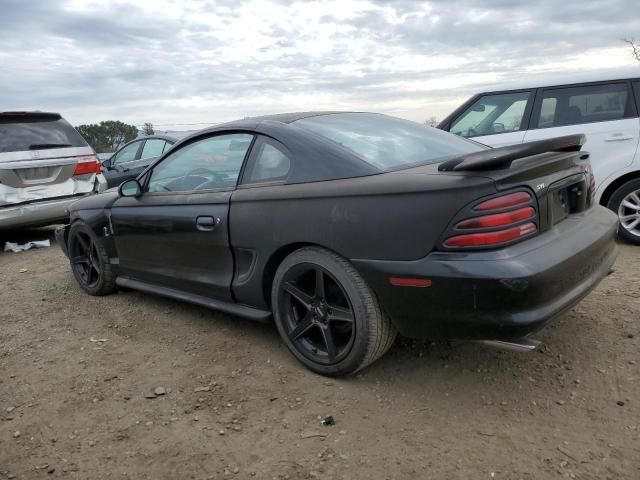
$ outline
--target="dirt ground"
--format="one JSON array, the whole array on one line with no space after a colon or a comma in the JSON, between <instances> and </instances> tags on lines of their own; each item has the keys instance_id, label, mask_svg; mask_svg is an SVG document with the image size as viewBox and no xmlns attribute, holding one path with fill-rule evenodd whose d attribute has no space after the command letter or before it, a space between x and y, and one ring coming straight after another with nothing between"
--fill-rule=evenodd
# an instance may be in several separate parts
<instances>
[{"instance_id":1,"label":"dirt ground","mask_svg":"<svg viewBox=\"0 0 640 480\"><path fill-rule=\"evenodd\" d=\"M353 378L329 381L306 370L285 350L272 326L257 324L178 302L131 291L100 298L86 296L75 283L61 250L54 244L49 248L0 255L0 479L74 478L79 479L299 479L562 479L640 479L640 249L622 244L615 272L578 306L537 334L545 347L530 354L506 352L468 343L450 345L399 341L385 357ZM51 232L28 232L17 236L41 239ZM332 414L335 426L322 426L319 419Z\"/></svg>"}]
</instances>

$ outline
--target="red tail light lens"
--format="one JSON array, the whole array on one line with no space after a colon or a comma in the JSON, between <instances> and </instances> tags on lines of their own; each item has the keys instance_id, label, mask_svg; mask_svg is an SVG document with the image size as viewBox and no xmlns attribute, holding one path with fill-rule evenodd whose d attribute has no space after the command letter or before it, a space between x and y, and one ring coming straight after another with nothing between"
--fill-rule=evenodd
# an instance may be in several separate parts
<instances>
[{"instance_id":1,"label":"red tail light lens","mask_svg":"<svg viewBox=\"0 0 640 480\"><path fill-rule=\"evenodd\" d=\"M531 195L526 192L518 192L509 194L491 199L483 202L475 206L473 210L480 211L495 210L512 207L516 207L528 204L531 200Z\"/></svg>"},{"instance_id":2,"label":"red tail light lens","mask_svg":"<svg viewBox=\"0 0 640 480\"><path fill-rule=\"evenodd\" d=\"M526 207L510 212L501 213L481 216L460 222L456 225L456 229L466 229L487 228L512 225L517 222L533 218L535 215L535 209L531 207Z\"/></svg>"},{"instance_id":3,"label":"red tail light lens","mask_svg":"<svg viewBox=\"0 0 640 480\"><path fill-rule=\"evenodd\" d=\"M490 246L505 243L523 237L527 236L537 231L537 227L534 223L530 222L529 223L499 231L478 233L456 236L446 239L445 246L454 248L475 247Z\"/></svg>"},{"instance_id":4,"label":"red tail light lens","mask_svg":"<svg viewBox=\"0 0 640 480\"><path fill-rule=\"evenodd\" d=\"M76 157L78 161L74 171L74 175L97 174L101 173L101 166L95 155L85 155Z\"/></svg>"},{"instance_id":5,"label":"red tail light lens","mask_svg":"<svg viewBox=\"0 0 640 480\"><path fill-rule=\"evenodd\" d=\"M519 240L537 233L537 212L533 197L529 192L521 191L498 196L481 202L468 211L469 218L458 221L452 229L452 233L460 232L462 234L455 234L446 239L443 244L444 248L455 249L493 247Z\"/></svg>"}]
</instances>

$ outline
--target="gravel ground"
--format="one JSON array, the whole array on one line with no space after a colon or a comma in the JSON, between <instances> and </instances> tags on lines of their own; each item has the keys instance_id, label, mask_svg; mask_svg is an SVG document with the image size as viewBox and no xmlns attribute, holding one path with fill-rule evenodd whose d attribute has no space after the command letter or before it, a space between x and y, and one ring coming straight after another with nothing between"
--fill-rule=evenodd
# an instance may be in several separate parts
<instances>
[{"instance_id":1,"label":"gravel ground","mask_svg":"<svg viewBox=\"0 0 640 480\"><path fill-rule=\"evenodd\" d=\"M308 372L281 346L274 328L175 301L129 291L100 298L84 295L73 279L65 257L56 247L0 255L0 479L76 478L81 479L193 479L244 478L289 479L560 479L640 479L640 249L622 244L616 271L580 304L536 335L545 345L531 354L504 352L469 343L449 344L399 341L387 355L355 377L331 381ZM18 239L51 237L48 231L21 233ZM322 426L319 419L332 414L335 426Z\"/></svg>"}]
</instances>

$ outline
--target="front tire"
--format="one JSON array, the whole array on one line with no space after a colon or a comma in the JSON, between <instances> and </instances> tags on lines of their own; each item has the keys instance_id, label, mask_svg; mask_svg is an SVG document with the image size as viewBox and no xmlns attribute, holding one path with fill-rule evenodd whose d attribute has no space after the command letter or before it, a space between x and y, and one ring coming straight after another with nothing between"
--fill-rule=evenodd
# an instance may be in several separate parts
<instances>
[{"instance_id":1,"label":"front tire","mask_svg":"<svg viewBox=\"0 0 640 480\"><path fill-rule=\"evenodd\" d=\"M389 318L382 311L374 294L351 264L345 259L328 250L316 247L309 247L295 251L283 260L275 274L272 291L272 302L276 326L283 341L296 358L312 371L323 375L335 377L351 374L367 366L383 355L392 345L396 337L396 331Z\"/></svg>"},{"instance_id":2,"label":"front tire","mask_svg":"<svg viewBox=\"0 0 640 480\"><path fill-rule=\"evenodd\" d=\"M115 289L115 275L109 262L109 258L105 248L90 227L83 222L77 221L70 228L68 239L68 250L71 267L74 277L82 289L90 295L100 296L112 293Z\"/></svg>"},{"instance_id":3,"label":"front tire","mask_svg":"<svg viewBox=\"0 0 640 480\"><path fill-rule=\"evenodd\" d=\"M617 189L610 198L607 207L618 215L620 223L619 226L619 235L627 241L636 245L640 245L640 179L636 179L627 182Z\"/></svg>"}]
</instances>

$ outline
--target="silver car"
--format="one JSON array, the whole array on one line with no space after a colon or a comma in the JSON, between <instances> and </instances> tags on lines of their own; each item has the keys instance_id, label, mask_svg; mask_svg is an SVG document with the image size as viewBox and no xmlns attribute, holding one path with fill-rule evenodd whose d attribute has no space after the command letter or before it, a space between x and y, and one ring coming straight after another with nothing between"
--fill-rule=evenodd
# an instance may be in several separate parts
<instances>
[{"instance_id":1,"label":"silver car","mask_svg":"<svg viewBox=\"0 0 640 480\"><path fill-rule=\"evenodd\" d=\"M106 189L106 182L101 172L101 167L94 151L77 131L57 113L31 112L0 112L0 229L48 225L68 218L67 207L79 197Z\"/></svg>"}]
</instances>

